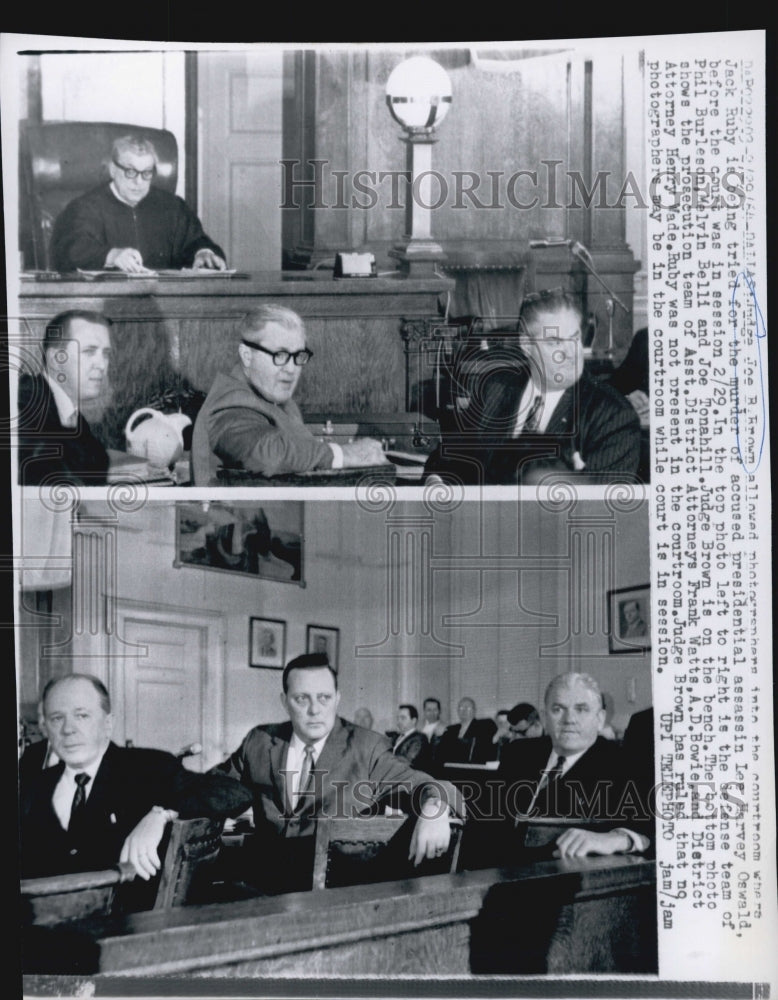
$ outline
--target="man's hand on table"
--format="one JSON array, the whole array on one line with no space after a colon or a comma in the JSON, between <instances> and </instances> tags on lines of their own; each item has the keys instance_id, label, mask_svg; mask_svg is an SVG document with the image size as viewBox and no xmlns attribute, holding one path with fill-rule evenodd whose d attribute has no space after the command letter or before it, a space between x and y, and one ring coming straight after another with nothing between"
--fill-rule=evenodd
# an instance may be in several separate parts
<instances>
[{"instance_id":1,"label":"man's hand on table","mask_svg":"<svg viewBox=\"0 0 778 1000\"><path fill-rule=\"evenodd\" d=\"M448 807L438 799L428 799L423 805L412 835L409 856L417 867L424 858L433 859L442 856L448 850L451 834Z\"/></svg>"},{"instance_id":2,"label":"man's hand on table","mask_svg":"<svg viewBox=\"0 0 778 1000\"><path fill-rule=\"evenodd\" d=\"M152 274L153 272L144 266L142 256L138 250L131 247L115 248L110 250L106 258L105 265L106 268L115 267L127 273Z\"/></svg>"},{"instance_id":3,"label":"man's hand on table","mask_svg":"<svg viewBox=\"0 0 778 1000\"><path fill-rule=\"evenodd\" d=\"M606 832L597 832L575 828L565 831L557 840L554 856L562 858L574 858L595 855L601 856L628 852L632 849L633 843L629 835L621 830L614 830Z\"/></svg>"},{"instance_id":4,"label":"man's hand on table","mask_svg":"<svg viewBox=\"0 0 778 1000\"><path fill-rule=\"evenodd\" d=\"M219 256L209 248L202 248L196 253L193 263L193 269L226 270L226 263L224 259Z\"/></svg>"},{"instance_id":5,"label":"man's hand on table","mask_svg":"<svg viewBox=\"0 0 778 1000\"><path fill-rule=\"evenodd\" d=\"M343 456L343 468L388 464L380 442L370 438L362 438L355 441L341 445Z\"/></svg>"}]
</instances>

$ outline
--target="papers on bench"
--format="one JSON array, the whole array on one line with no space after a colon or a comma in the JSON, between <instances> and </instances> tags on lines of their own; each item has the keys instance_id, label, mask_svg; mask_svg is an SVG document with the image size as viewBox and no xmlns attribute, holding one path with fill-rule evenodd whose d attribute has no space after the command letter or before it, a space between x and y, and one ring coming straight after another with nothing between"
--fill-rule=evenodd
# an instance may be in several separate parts
<instances>
[{"instance_id":1,"label":"papers on bench","mask_svg":"<svg viewBox=\"0 0 778 1000\"><path fill-rule=\"evenodd\" d=\"M248 277L247 274L231 269L224 270L183 268L178 270L174 269L166 269L154 270L148 269L135 273L112 269L90 270L80 269L76 272L79 277L88 280L158 279L203 278Z\"/></svg>"},{"instance_id":2,"label":"papers on bench","mask_svg":"<svg viewBox=\"0 0 778 1000\"><path fill-rule=\"evenodd\" d=\"M457 762L445 762L443 767L460 770L462 769L480 771L494 771L499 769L499 760L491 760L483 763Z\"/></svg>"},{"instance_id":3,"label":"papers on bench","mask_svg":"<svg viewBox=\"0 0 778 1000\"><path fill-rule=\"evenodd\" d=\"M175 481L170 471L166 468L156 466L144 459L115 449L108 449L109 465L107 476L107 483L112 484L127 482L139 482L154 483L162 485L173 485Z\"/></svg>"}]
</instances>

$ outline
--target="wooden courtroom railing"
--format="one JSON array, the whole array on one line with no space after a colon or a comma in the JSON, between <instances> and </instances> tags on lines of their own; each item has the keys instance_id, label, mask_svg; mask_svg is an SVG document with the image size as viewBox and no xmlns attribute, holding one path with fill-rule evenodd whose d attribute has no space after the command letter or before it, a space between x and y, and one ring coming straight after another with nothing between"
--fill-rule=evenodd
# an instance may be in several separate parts
<instances>
[{"instance_id":1,"label":"wooden courtroom railing","mask_svg":"<svg viewBox=\"0 0 778 1000\"><path fill-rule=\"evenodd\" d=\"M218 276L155 278L118 277L99 281L74 281L62 276L22 276L18 301L20 324L10 334L12 364L15 356L13 342L39 343L48 320L68 309L92 309L106 314L114 323L111 369L111 397L96 401L85 414L92 424L104 410L103 433L111 447L121 449L123 425L132 412L166 390L206 394L218 371L229 371L238 360L236 325L240 316L262 304L273 303L291 308L303 317L314 358L304 371L295 398L303 411L325 415L418 412L418 396L434 374L430 348L423 343L429 334L428 323L440 320L440 304L455 284L449 279L433 276L423 279L398 276L336 280L320 272L292 272L229 277Z\"/></svg>"},{"instance_id":2,"label":"wooden courtroom railing","mask_svg":"<svg viewBox=\"0 0 778 1000\"><path fill-rule=\"evenodd\" d=\"M26 957L25 971L89 976L182 977L287 977L407 975L468 975L479 973L530 971L549 973L597 972L648 973L656 971L655 862L627 854L615 857L549 861L508 869L492 869L224 903L87 920L67 925L69 966L52 969L43 953ZM64 983L26 975L27 994L58 988ZM56 949L56 929L49 928L51 948ZM66 980L68 989L78 985L77 980Z\"/></svg>"}]
</instances>

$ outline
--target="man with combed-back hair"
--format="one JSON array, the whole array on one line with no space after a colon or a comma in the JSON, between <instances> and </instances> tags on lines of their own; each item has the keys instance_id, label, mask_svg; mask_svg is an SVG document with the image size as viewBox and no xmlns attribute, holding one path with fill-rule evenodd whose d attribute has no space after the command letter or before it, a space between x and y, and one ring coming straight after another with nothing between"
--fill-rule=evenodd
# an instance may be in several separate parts
<instances>
[{"instance_id":1,"label":"man with combed-back hair","mask_svg":"<svg viewBox=\"0 0 778 1000\"><path fill-rule=\"evenodd\" d=\"M225 252L205 234L200 221L181 198L154 185L158 159L154 144L141 134L130 134L116 139L113 144L109 167L110 181L74 199L56 219L52 236L51 252L55 268L61 272L115 268L128 273L141 274L148 270L189 268L225 270Z\"/></svg>"},{"instance_id":2,"label":"man with combed-back hair","mask_svg":"<svg viewBox=\"0 0 778 1000\"><path fill-rule=\"evenodd\" d=\"M640 852L650 847L648 805L632 775L632 764L619 746L600 735L605 719L601 691L596 680L586 673L568 672L557 676L548 684L544 701L545 737L514 740L504 748L498 773L502 795L502 816L507 825L506 847L509 858L521 850L528 823L534 820L558 821L565 829L548 846L548 852L562 858Z\"/></svg>"},{"instance_id":3,"label":"man with combed-back hair","mask_svg":"<svg viewBox=\"0 0 778 1000\"><path fill-rule=\"evenodd\" d=\"M161 867L157 850L167 823L174 818L237 816L249 806L252 797L241 784L223 774L200 774L187 770L173 754L154 749L120 747L111 741L113 719L108 691L99 679L87 674L72 674L50 681L40 696L47 737L60 762L55 766L23 773L20 785L20 835L23 878L110 868L123 861L131 863L140 879L149 880Z\"/></svg>"},{"instance_id":4,"label":"man with combed-back hair","mask_svg":"<svg viewBox=\"0 0 778 1000\"><path fill-rule=\"evenodd\" d=\"M403 812L417 815L409 851L415 863L444 854L450 841L449 809L464 819L464 808L460 796L449 782L435 781L423 771L413 769L404 758L393 754L389 739L337 716L340 697L336 675L325 654L309 653L293 658L283 671L281 702L290 719L284 723L260 725L251 729L235 752L215 769L239 780L254 794L254 836L244 856L241 878L271 892L311 889L316 821L321 817L355 817L382 811L386 805L403 803Z\"/></svg>"},{"instance_id":5,"label":"man with combed-back hair","mask_svg":"<svg viewBox=\"0 0 778 1000\"><path fill-rule=\"evenodd\" d=\"M305 425L299 408L293 398L303 367L314 357L307 345L305 328L301 317L288 308L272 304L264 304L245 315L238 326L238 361L230 371L217 374L195 422L192 444L192 466L195 486L218 485L218 468L246 470L266 477L324 469L354 467L381 464L386 461L380 442L367 438L343 444L320 442Z\"/></svg>"},{"instance_id":6,"label":"man with combed-back hair","mask_svg":"<svg viewBox=\"0 0 778 1000\"><path fill-rule=\"evenodd\" d=\"M18 387L18 456L19 482L23 485L49 485L63 484L96 486L105 485L109 463L106 449L93 433L81 410L82 404L96 399L106 390L112 348L110 335L111 321L100 313L84 310L70 310L57 315L47 325L42 346L42 367L38 373L26 372L20 375Z\"/></svg>"},{"instance_id":7,"label":"man with combed-back hair","mask_svg":"<svg viewBox=\"0 0 778 1000\"><path fill-rule=\"evenodd\" d=\"M634 479L639 465L641 439L638 415L624 396L607 384L594 380L585 370L581 307L576 297L560 288L527 295L522 304L517 326L483 349L466 348L460 368L469 370L459 378L457 409L453 424L427 462L427 475L472 484L535 484L548 474L582 483L602 484L617 478Z\"/></svg>"}]
</instances>

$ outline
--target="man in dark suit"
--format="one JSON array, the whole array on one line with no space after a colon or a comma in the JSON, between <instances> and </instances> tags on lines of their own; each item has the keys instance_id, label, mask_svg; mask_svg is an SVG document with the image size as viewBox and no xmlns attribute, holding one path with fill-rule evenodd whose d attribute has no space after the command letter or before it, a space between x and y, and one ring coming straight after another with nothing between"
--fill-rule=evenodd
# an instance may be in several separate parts
<instances>
[{"instance_id":1,"label":"man in dark suit","mask_svg":"<svg viewBox=\"0 0 778 1000\"><path fill-rule=\"evenodd\" d=\"M41 696L47 732L52 748L61 761L56 766L23 775L20 787L20 821L22 876L29 877L108 868L125 861L131 863L140 879L149 880L161 868L157 849L169 820L176 818L237 816L249 806L252 796L236 781L222 774L202 775L186 770L172 754L156 750L120 748L110 740L113 724L109 695L103 684L91 675L71 674L50 682Z\"/></svg>"},{"instance_id":2,"label":"man in dark suit","mask_svg":"<svg viewBox=\"0 0 778 1000\"><path fill-rule=\"evenodd\" d=\"M647 807L630 772L630 763L619 746L599 736L605 720L601 693L596 681L587 674L571 672L556 676L547 687L544 704L546 737L513 741L504 749L498 774L501 789L502 815L508 826L506 846L509 858L523 847L522 837L532 829L531 819L557 821L565 829L546 847L556 857L576 857L645 851L649 846L649 819Z\"/></svg>"},{"instance_id":3,"label":"man in dark suit","mask_svg":"<svg viewBox=\"0 0 778 1000\"><path fill-rule=\"evenodd\" d=\"M486 718L476 718L476 706L473 698L465 697L459 701L457 712L460 722L447 727L438 744L435 756L439 766L449 763L482 763L498 758L498 749L493 740L497 727L493 720Z\"/></svg>"},{"instance_id":4,"label":"man in dark suit","mask_svg":"<svg viewBox=\"0 0 778 1000\"><path fill-rule=\"evenodd\" d=\"M640 457L640 424L635 410L617 390L590 377L584 370L581 311L577 299L560 289L524 297L515 335L507 332L501 345L487 343L467 355L468 376L463 376L455 425L428 459L426 474L460 479L466 484L532 484L549 472L583 483L599 484L621 477L634 477Z\"/></svg>"},{"instance_id":5,"label":"man in dark suit","mask_svg":"<svg viewBox=\"0 0 778 1000\"><path fill-rule=\"evenodd\" d=\"M255 834L244 863L243 879L271 892L301 890L311 887L316 820L322 816L350 817L378 811L402 793L406 811L417 814L409 852L417 865L424 857L434 858L445 853L450 839L449 806L463 816L461 804L453 788L412 767L401 757L393 755L388 739L336 716L340 698L336 676L325 655L312 653L292 659L283 671L281 702L291 721L254 727L227 761L215 769L241 781L253 793Z\"/></svg>"},{"instance_id":6,"label":"man in dark suit","mask_svg":"<svg viewBox=\"0 0 778 1000\"><path fill-rule=\"evenodd\" d=\"M401 704L398 709L397 721L398 735L392 747L393 754L404 758L412 767L423 769L428 762L427 757L429 749L429 742L426 736L418 730L418 709L412 704Z\"/></svg>"},{"instance_id":7,"label":"man in dark suit","mask_svg":"<svg viewBox=\"0 0 778 1000\"><path fill-rule=\"evenodd\" d=\"M18 452L19 480L22 485L52 485L63 482L88 486L105 484L109 462L106 450L93 434L81 411L83 404L100 396L106 390L111 351L110 320L98 313L78 309L58 314L46 327L43 346L43 365L40 374L21 374L18 389Z\"/></svg>"}]
</instances>

